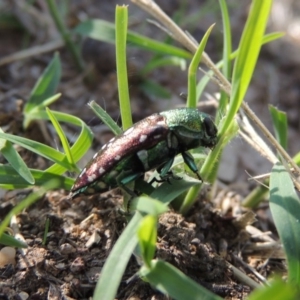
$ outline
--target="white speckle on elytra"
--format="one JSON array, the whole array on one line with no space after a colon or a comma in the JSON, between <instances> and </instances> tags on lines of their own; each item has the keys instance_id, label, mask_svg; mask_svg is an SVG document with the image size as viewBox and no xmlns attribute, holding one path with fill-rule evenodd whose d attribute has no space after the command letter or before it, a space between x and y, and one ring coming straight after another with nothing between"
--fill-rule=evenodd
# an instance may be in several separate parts
<instances>
[{"instance_id":1,"label":"white speckle on elytra","mask_svg":"<svg viewBox=\"0 0 300 300\"><path fill-rule=\"evenodd\" d=\"M91 165L89 169L89 172L92 173L96 173L97 167L98 169L97 163L96 165L95 163Z\"/></svg>"},{"instance_id":2,"label":"white speckle on elytra","mask_svg":"<svg viewBox=\"0 0 300 300\"><path fill-rule=\"evenodd\" d=\"M115 159L117 161L121 159L121 157L122 156L119 155L115 156L114 160Z\"/></svg>"},{"instance_id":3,"label":"white speckle on elytra","mask_svg":"<svg viewBox=\"0 0 300 300\"><path fill-rule=\"evenodd\" d=\"M86 172L86 168L84 168L81 172L79 176L77 177L81 178Z\"/></svg>"},{"instance_id":4,"label":"white speckle on elytra","mask_svg":"<svg viewBox=\"0 0 300 300\"><path fill-rule=\"evenodd\" d=\"M103 174L105 171L105 170L102 166L99 170L99 174Z\"/></svg>"},{"instance_id":5,"label":"white speckle on elytra","mask_svg":"<svg viewBox=\"0 0 300 300\"><path fill-rule=\"evenodd\" d=\"M97 175L93 174L89 176L88 175L87 179L89 182L93 182L96 178L96 176Z\"/></svg>"},{"instance_id":6,"label":"white speckle on elytra","mask_svg":"<svg viewBox=\"0 0 300 300\"><path fill-rule=\"evenodd\" d=\"M125 135L129 135L134 129L134 127L132 127L128 129L122 134Z\"/></svg>"},{"instance_id":7,"label":"white speckle on elytra","mask_svg":"<svg viewBox=\"0 0 300 300\"><path fill-rule=\"evenodd\" d=\"M142 143L147 139L147 135L141 135L139 139L139 142Z\"/></svg>"}]
</instances>

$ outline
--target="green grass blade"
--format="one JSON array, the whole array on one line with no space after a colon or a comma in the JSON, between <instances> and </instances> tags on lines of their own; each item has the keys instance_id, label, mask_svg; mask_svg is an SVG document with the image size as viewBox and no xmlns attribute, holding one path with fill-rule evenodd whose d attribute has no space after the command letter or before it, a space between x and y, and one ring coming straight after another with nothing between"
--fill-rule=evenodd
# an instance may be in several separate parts
<instances>
[{"instance_id":1,"label":"green grass blade","mask_svg":"<svg viewBox=\"0 0 300 300\"><path fill-rule=\"evenodd\" d=\"M127 36L127 40L130 45L136 46L143 49L157 53L174 56L187 59L191 59L193 55L189 52L174 46L168 45L143 36L135 33L132 31L128 31ZM97 19L93 20L89 20L81 23L73 30L77 33L94 39L99 40L110 43L115 43L115 24L103 20Z\"/></svg>"},{"instance_id":2,"label":"green grass blade","mask_svg":"<svg viewBox=\"0 0 300 300\"><path fill-rule=\"evenodd\" d=\"M73 157L76 162L85 154L90 147L93 139L93 134L89 127L80 119L71 115L55 111L51 111L59 122L65 122L77 126L81 127L81 131L79 136L71 148L72 153ZM67 168L59 164L54 164L46 170L50 173L58 174L62 174L69 169L70 166ZM49 118L46 111L40 111L32 114L31 115L32 118L37 119L48 120ZM64 157L65 159L65 155L61 153Z\"/></svg>"},{"instance_id":3,"label":"green grass blade","mask_svg":"<svg viewBox=\"0 0 300 300\"><path fill-rule=\"evenodd\" d=\"M272 170L270 180L270 207L272 214L280 239L283 244L287 256L288 270L288 281L300 287L300 224L299 220L300 202L295 190L294 186L288 173L285 168L281 164L277 163Z\"/></svg>"},{"instance_id":4,"label":"green grass blade","mask_svg":"<svg viewBox=\"0 0 300 300\"><path fill-rule=\"evenodd\" d=\"M30 111L35 109L36 107L41 105L44 101L50 97L52 97L56 90L60 81L61 75L61 66L59 56L56 52L55 56L39 78L32 91L27 103L24 107L24 113L26 114L30 113Z\"/></svg>"},{"instance_id":5,"label":"green grass blade","mask_svg":"<svg viewBox=\"0 0 300 300\"><path fill-rule=\"evenodd\" d=\"M260 51L265 30L271 6L273 0L253 0L248 18L240 41L239 50L234 67L232 83L232 94L228 112L223 126L219 132L220 135L224 134L229 127L235 116L244 98L254 71L258 56Z\"/></svg>"},{"instance_id":6,"label":"green grass blade","mask_svg":"<svg viewBox=\"0 0 300 300\"><path fill-rule=\"evenodd\" d=\"M141 277L145 278L151 285L164 294L167 295L173 299L183 300L187 299L192 300L216 300L222 299L206 289L188 277L183 273L179 270L170 264L159 260L152 260L150 269L143 267L140 272Z\"/></svg>"},{"instance_id":7,"label":"green grass blade","mask_svg":"<svg viewBox=\"0 0 300 300\"><path fill-rule=\"evenodd\" d=\"M136 213L126 227L114 246L102 269L101 274L100 280L98 282L95 290L93 299L100 299L111 300L115 299L116 294L123 275L128 262L131 257L134 250L137 245L138 241L136 233L137 228L140 223L142 219L141 213Z\"/></svg>"},{"instance_id":8,"label":"green grass blade","mask_svg":"<svg viewBox=\"0 0 300 300\"><path fill-rule=\"evenodd\" d=\"M138 239L140 248L140 252L144 262L146 266L150 267L151 260L153 259L155 252L156 248L157 232L157 217L152 215L147 215L142 220L137 232Z\"/></svg>"},{"instance_id":9,"label":"green grass blade","mask_svg":"<svg viewBox=\"0 0 300 300\"><path fill-rule=\"evenodd\" d=\"M122 133L122 130L117 124L110 116L107 112L103 110L101 106L100 106L93 100L88 104L96 115L100 118L103 123L107 125L112 132L116 135L118 135Z\"/></svg>"},{"instance_id":10,"label":"green grass blade","mask_svg":"<svg viewBox=\"0 0 300 300\"><path fill-rule=\"evenodd\" d=\"M121 117L122 121L122 125L123 131L132 126L132 116L131 112L129 92L128 85L127 62L126 49L127 27L128 21L128 10L127 6L117 6L116 9L116 63L117 69L118 91Z\"/></svg>"},{"instance_id":11,"label":"green grass blade","mask_svg":"<svg viewBox=\"0 0 300 300\"><path fill-rule=\"evenodd\" d=\"M1 235L0 236L0 245L4 245L12 247L21 248L27 248L28 246L27 244L20 240L18 240L15 238L11 236L4 233Z\"/></svg>"},{"instance_id":12,"label":"green grass blade","mask_svg":"<svg viewBox=\"0 0 300 300\"><path fill-rule=\"evenodd\" d=\"M196 93L196 78L198 67L200 63L203 51L204 51L207 41L214 26L214 24L208 28L208 29L202 39L194 55L189 67L188 76L188 92L187 107L189 107L196 108L197 104Z\"/></svg>"},{"instance_id":13,"label":"green grass blade","mask_svg":"<svg viewBox=\"0 0 300 300\"><path fill-rule=\"evenodd\" d=\"M79 171L79 170L75 164L68 141L65 134L56 118L54 113L52 113L50 109L46 108L46 111L59 137L63 147L68 161L71 167L71 170Z\"/></svg>"},{"instance_id":14,"label":"green grass blade","mask_svg":"<svg viewBox=\"0 0 300 300\"><path fill-rule=\"evenodd\" d=\"M25 163L21 157L9 141L7 141L4 139L0 139L0 150L3 155L5 158L10 164L18 173L22 178L30 184L34 184L34 179L30 171ZM0 133L4 133L1 128L0 129Z\"/></svg>"},{"instance_id":15,"label":"green grass blade","mask_svg":"<svg viewBox=\"0 0 300 300\"><path fill-rule=\"evenodd\" d=\"M27 182L24 178L20 177L19 173L15 169L10 166L6 165L0 165L0 187L6 189L16 189L32 187L32 185ZM70 189L73 183L73 179L63 176L44 171L32 169L29 169L34 179L36 186L42 186L46 182L52 179L56 179L60 183L59 187L68 190Z\"/></svg>"},{"instance_id":16,"label":"green grass blade","mask_svg":"<svg viewBox=\"0 0 300 300\"><path fill-rule=\"evenodd\" d=\"M223 75L228 79L230 79L231 75L231 62L230 57L232 50L231 28L230 24L230 20L227 7L225 0L219 0L221 10L222 14L223 30L223 68L222 66L223 71ZM229 99L229 97L222 89L218 108L216 116L216 124L220 124L219 123L222 118L226 113L228 103Z\"/></svg>"},{"instance_id":17,"label":"green grass blade","mask_svg":"<svg viewBox=\"0 0 300 300\"><path fill-rule=\"evenodd\" d=\"M288 131L288 127L286 113L282 111L278 110L278 109L271 105L269 105L269 110L271 114L276 139L285 150L287 149L287 145L288 141L287 142Z\"/></svg>"},{"instance_id":18,"label":"green grass blade","mask_svg":"<svg viewBox=\"0 0 300 300\"><path fill-rule=\"evenodd\" d=\"M9 140L11 142L19 145L37 154L61 165L67 169L69 169L70 165L66 159L65 155L62 153L48 146L38 142L21 137L12 135L11 134L3 133L0 132L0 138Z\"/></svg>"}]
</instances>

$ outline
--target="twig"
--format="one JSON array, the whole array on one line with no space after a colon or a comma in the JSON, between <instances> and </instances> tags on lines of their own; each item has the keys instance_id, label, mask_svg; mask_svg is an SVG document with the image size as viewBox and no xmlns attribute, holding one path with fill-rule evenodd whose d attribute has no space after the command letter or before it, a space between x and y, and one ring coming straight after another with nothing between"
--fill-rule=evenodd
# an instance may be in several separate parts
<instances>
[{"instance_id":1,"label":"twig","mask_svg":"<svg viewBox=\"0 0 300 300\"><path fill-rule=\"evenodd\" d=\"M262 285L260 285L241 271L228 262L226 260L226 264L228 268L232 271L234 276L241 282L247 285L253 289L256 289L260 287Z\"/></svg>"},{"instance_id":2,"label":"twig","mask_svg":"<svg viewBox=\"0 0 300 300\"><path fill-rule=\"evenodd\" d=\"M245 268L246 268L256 276L259 280L265 284L268 284L267 279L258 272L252 267L245 262L239 257L235 255L233 255L235 260L236 260Z\"/></svg>"}]
</instances>

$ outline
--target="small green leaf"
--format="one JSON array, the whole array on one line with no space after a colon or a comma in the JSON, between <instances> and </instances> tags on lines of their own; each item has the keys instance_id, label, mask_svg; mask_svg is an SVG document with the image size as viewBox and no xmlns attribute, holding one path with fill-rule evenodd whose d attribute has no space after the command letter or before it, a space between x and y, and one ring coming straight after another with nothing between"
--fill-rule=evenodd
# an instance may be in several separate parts
<instances>
[{"instance_id":1,"label":"small green leaf","mask_svg":"<svg viewBox=\"0 0 300 300\"><path fill-rule=\"evenodd\" d=\"M279 162L273 167L270 179L270 207L280 239L283 244L287 256L288 268L288 278L290 283L300 286L300 218L299 214L300 210L300 202L289 174L283 166Z\"/></svg>"},{"instance_id":2,"label":"small green leaf","mask_svg":"<svg viewBox=\"0 0 300 300\"><path fill-rule=\"evenodd\" d=\"M156 248L157 230L157 217L156 217L152 215L147 215L142 220L137 233L142 256L145 263L149 268L150 266L151 260L153 259L155 252Z\"/></svg>"}]
</instances>

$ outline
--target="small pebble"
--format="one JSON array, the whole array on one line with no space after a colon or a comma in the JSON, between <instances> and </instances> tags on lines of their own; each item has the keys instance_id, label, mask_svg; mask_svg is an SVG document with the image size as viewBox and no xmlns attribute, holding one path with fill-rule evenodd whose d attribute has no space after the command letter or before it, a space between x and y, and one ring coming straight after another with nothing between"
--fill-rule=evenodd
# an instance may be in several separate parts
<instances>
[{"instance_id":1,"label":"small pebble","mask_svg":"<svg viewBox=\"0 0 300 300\"><path fill-rule=\"evenodd\" d=\"M74 247L68 243L63 243L65 244L60 245L59 249L60 249L61 254L66 255L73 253L76 251Z\"/></svg>"},{"instance_id":2,"label":"small pebble","mask_svg":"<svg viewBox=\"0 0 300 300\"><path fill-rule=\"evenodd\" d=\"M16 254L16 250L14 248L10 247L5 247L1 249L0 254L0 266L1 268L9 264L15 265L16 263L15 258Z\"/></svg>"}]
</instances>

